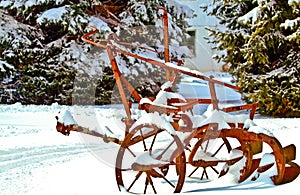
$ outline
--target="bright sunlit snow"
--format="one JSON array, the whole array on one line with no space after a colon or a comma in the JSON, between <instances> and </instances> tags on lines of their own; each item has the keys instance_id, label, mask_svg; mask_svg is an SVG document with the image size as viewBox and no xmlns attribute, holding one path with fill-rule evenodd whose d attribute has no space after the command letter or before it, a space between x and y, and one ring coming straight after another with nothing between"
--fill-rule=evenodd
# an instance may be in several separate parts
<instances>
[{"instance_id":1,"label":"bright sunlit snow","mask_svg":"<svg viewBox=\"0 0 300 195\"><path fill-rule=\"evenodd\" d=\"M119 145L107 142L100 138L75 132L71 132L70 136L65 136L57 132L55 128L57 115L60 122L66 125L78 124L119 140L123 140L125 126L121 119L126 115L122 105L92 106L63 106L56 104L49 106L23 105L17 103L13 105L0 105L0 188L1 194L63 194L96 194L103 193L108 194L127 193L123 191L119 192L115 177L115 165ZM276 174L276 166L271 167L268 171L261 173L254 171L251 176L242 183L237 183L239 172L245 163L245 157L232 166L222 168L228 171L226 175L211 181L206 180L202 181L194 177L186 177L182 193L196 194L202 192L214 194L216 193L233 194L273 193L278 191L293 194L299 183L299 178L292 182L287 184L275 186L269 177ZM185 112L193 121L193 127L204 125L211 122L218 123L221 128L229 128L227 122L234 123L244 122L249 131L257 133L262 133L276 137L284 147L294 143L299 149L300 122L299 118L270 118L257 115L252 122L246 114L238 114L234 115L214 110L210 106L202 108L202 111L194 112L202 115L193 115L189 112ZM153 124L167 130L168 134L173 135L177 134L180 140L186 144L191 132L177 133L170 124L172 120L171 116L137 110L135 104L131 111L137 120L130 130L140 125ZM148 99L143 98L139 104L148 103L160 106L166 104L168 98L178 98L184 101L184 97L190 93L180 94L163 91L157 95L158 102L153 102ZM242 157L240 150L233 149L229 155L213 157L198 150L194 159L204 160L209 159L232 159ZM151 165L158 162L145 153L137 157L135 162L144 165ZM265 152L260 163L262 165L274 162L274 156ZM195 83L187 78L183 78L180 84L179 89L183 86ZM222 94L226 100L237 97L232 91ZM196 82L195 91L204 88L206 83ZM220 80L228 80L227 76L214 75ZM175 148L171 148L164 156L170 156ZM299 150L298 148L295 163L299 163ZM184 121L179 121L181 126L185 125ZM147 135L147 127L142 132ZM233 99L236 103L240 103L237 99ZM258 178L252 182L251 178Z\"/></svg>"},{"instance_id":2,"label":"bright sunlit snow","mask_svg":"<svg viewBox=\"0 0 300 195\"><path fill-rule=\"evenodd\" d=\"M61 7L55 8L45 11L37 20L37 23L41 24L43 21L44 20L48 19L47 20L56 22L62 19L63 14L67 13L66 12L66 7L65 6Z\"/></svg>"},{"instance_id":3,"label":"bright sunlit snow","mask_svg":"<svg viewBox=\"0 0 300 195\"><path fill-rule=\"evenodd\" d=\"M59 111L70 109L73 110L79 107L73 107L61 106L54 104L51 106L41 106L14 104L16 105L0 105L0 152L1 156L0 163L0 188L1 194L13 195L14 194L59 194L63 195L68 194L117 194L119 193L115 179L114 164L114 160L118 149L118 145L111 143L105 143L100 139L74 132L71 132L70 136L64 136L57 132L55 128L56 122L55 117ZM240 184L236 184L234 174L235 168L231 167L230 173L219 179L209 182L202 182L193 178L187 178L183 187L182 193L196 194L202 192L210 194L222 193L223 194L237 194L244 193L248 194L259 193L270 193L279 192L293 194L298 188L299 182L299 178L292 182L284 185L274 186L268 176L269 172L265 177L261 177L256 181L246 181ZM269 118L258 116L253 120L257 125L262 127L273 133L279 140L283 146L290 144L294 144L298 147L297 156L299 155L300 120L295 118L281 119ZM113 124L118 127L118 120L124 113L122 107L106 106L101 107L95 107L90 110L97 113L98 123ZM263 163L272 159L265 155ZM294 161L299 164L299 157ZM270 168L270 174L274 174ZM90 115L92 118L92 111Z\"/></svg>"}]
</instances>

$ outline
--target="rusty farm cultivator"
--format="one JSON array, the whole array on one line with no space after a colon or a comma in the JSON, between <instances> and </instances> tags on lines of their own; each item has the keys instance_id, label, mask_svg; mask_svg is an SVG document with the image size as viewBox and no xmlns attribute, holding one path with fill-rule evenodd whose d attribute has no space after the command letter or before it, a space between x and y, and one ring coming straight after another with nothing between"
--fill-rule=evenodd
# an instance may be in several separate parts
<instances>
[{"instance_id":1,"label":"rusty farm cultivator","mask_svg":"<svg viewBox=\"0 0 300 195\"><path fill-rule=\"evenodd\" d=\"M180 60L172 59L169 55L168 30L168 22L167 13L164 8L160 8L163 12L162 18L164 25L164 60L156 60L129 52L125 48L131 45L123 42L118 42L115 34L110 35L107 40L98 40L91 37L97 32L96 27L82 37L83 41L105 49L108 54L119 92L126 114L122 120L125 125L124 135L122 139L107 135L71 122L64 121L63 117L57 117L57 131L68 136L72 130L102 138L107 142L113 142L120 145L115 166L115 173L118 189L136 193L146 193L150 192L157 193L161 191L180 192L184 184L186 176L201 179L211 179L231 174L235 176L236 183L242 182L246 180L256 180L261 175L268 172L275 185L293 181L299 175L300 169L295 162L296 149L293 144L283 147L277 139L271 134L254 124L253 120L257 105L256 103L229 107L220 106L214 86L218 85L240 91L239 87L205 76L200 72L183 67ZM141 60L166 70L166 82L155 98L142 97L120 72L116 56L121 54ZM207 81L210 92L211 99L187 98L172 91L179 73ZM131 112L132 104L125 95L125 90L129 91L134 98L138 105L138 109L143 114L136 116ZM192 108L198 104L210 104L209 109L202 115L193 115ZM241 110L248 111L248 114L232 113ZM154 53L154 49L139 47ZM262 153L265 147L269 149L268 153Z\"/></svg>"}]
</instances>

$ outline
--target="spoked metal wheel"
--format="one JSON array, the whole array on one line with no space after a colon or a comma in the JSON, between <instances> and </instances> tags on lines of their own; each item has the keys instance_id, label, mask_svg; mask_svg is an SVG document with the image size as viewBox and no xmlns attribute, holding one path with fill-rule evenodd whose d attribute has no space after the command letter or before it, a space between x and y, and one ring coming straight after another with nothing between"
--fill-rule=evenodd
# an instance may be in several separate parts
<instances>
[{"instance_id":1,"label":"spoked metal wheel","mask_svg":"<svg viewBox=\"0 0 300 195\"><path fill-rule=\"evenodd\" d=\"M177 135L172 135L166 131L160 129L156 126L151 124L149 125L140 125L134 128L125 138L119 150L117 157L115 170L117 183L120 191L125 191L135 193L161 193L180 192L184 183L186 167L186 161L182 143L181 142Z\"/></svg>"},{"instance_id":2,"label":"spoked metal wheel","mask_svg":"<svg viewBox=\"0 0 300 195\"><path fill-rule=\"evenodd\" d=\"M227 138L213 138L206 137L202 138L195 138L191 140L188 161L191 166L189 166L187 171L188 177L192 177L203 180L211 180L215 179L219 177L223 169L225 164L230 161L230 153L232 150L232 148L240 145L236 140L232 140Z\"/></svg>"}]
</instances>

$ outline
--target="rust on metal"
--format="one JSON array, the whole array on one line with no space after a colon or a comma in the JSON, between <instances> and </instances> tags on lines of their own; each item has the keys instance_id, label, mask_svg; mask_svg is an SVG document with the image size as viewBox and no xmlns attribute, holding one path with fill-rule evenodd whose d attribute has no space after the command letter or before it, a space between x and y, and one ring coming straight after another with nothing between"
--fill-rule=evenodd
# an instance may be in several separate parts
<instances>
[{"instance_id":1,"label":"rust on metal","mask_svg":"<svg viewBox=\"0 0 300 195\"><path fill-rule=\"evenodd\" d=\"M208 178L207 169L212 168L214 172L221 176L226 174L228 170L217 171L215 167L223 162L228 166L232 166L243 158L245 158L245 166L240 170L239 183L250 177L255 170L260 174L270 169L271 167L276 166L277 174L271 177L275 185L290 182L297 178L300 172L299 165L293 162L296 157L296 148L293 144L283 147L277 138L263 133L255 133L244 127L243 123L234 124L228 122L229 128L219 129L217 122L195 127L194 122L187 113L192 110L195 105L202 104L213 104L213 109L222 111L227 113L245 110L250 110L249 119L253 120L255 115L258 104L256 103L220 108L219 103L215 89L215 85L220 85L241 92L241 88L206 76L196 71L191 71L181 66L183 62L179 60L170 58L169 49L168 24L168 14L166 8L158 8L164 12L161 17L163 21L164 33L164 52L165 62L159 61L126 51L117 45L131 46L131 43L117 42L115 34L110 35L107 40L92 39L92 36L99 31L92 26L92 31L82 36L83 41L104 49L107 51L120 95L127 116L122 120L125 124L125 132L123 140L107 136L93 130L76 125L66 125L59 122L58 117L56 127L57 131L65 135L69 135L71 131L83 133L102 138L105 142L113 142L120 145L120 147L116 162L116 179L120 190L124 183L122 171L126 171L119 167L122 163L125 150L135 156L134 152L129 148L139 143L144 143L144 150L151 153L157 135L165 131L154 124L139 124L134 126L136 121L131 118L131 112L132 102L129 102L125 93L126 88L134 98L138 104L138 109L144 110L148 113L158 113L168 115L173 117L170 124L177 133L190 133L184 139L180 140L177 135L172 135L173 141L164 149L162 154L155 156L156 160L160 160L163 154L166 154L175 142L177 146L170 157L170 161L168 164L154 165L148 165L140 164L136 162L131 165L131 171L137 171L134 181L125 189L130 192L132 187L142 174L146 175L145 190L145 194L148 185L152 186L154 193L156 190L152 178L161 178L173 187L173 192L180 192L183 185L187 164L196 167L190 176L200 167L203 171L201 178L205 176ZM162 68L166 69L166 80L175 85L179 74L183 74L207 81L211 97L210 99L189 98L184 101L177 98L168 99L167 105L163 106L151 103L156 98L149 98L149 102L140 104L142 97L122 74L119 69L115 56L120 54L135 58ZM195 157L198 151L206 152L206 148L202 145L216 139L220 139L223 144L219 148L214 154L210 154L211 159L196 159ZM261 159L254 156L263 152L263 144L267 144L273 151L269 154L274 156L275 161L260 166ZM228 153L234 150L240 151L242 155L231 159L220 159L214 158L222 147L225 147ZM178 180L176 186L166 178L170 166L175 166L175 170L177 174ZM232 148L229 139L235 139L240 143L239 147ZM149 150L145 147L146 143L145 140L153 138L152 144ZM138 47L153 52L157 52L153 49ZM153 129L143 134L142 129ZM189 152L186 163L185 150ZM191 140L197 140L196 143L191 144ZM137 131L142 133L136 136ZM257 179L253 176L252 180ZM185 125L179 125L180 122Z\"/></svg>"}]
</instances>

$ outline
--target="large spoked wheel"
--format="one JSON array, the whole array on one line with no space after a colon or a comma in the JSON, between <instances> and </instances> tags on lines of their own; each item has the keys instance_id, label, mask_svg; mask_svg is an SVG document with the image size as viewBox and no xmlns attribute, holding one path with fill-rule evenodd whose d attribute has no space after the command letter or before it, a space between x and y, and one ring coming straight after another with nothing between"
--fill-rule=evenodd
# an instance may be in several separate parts
<instances>
[{"instance_id":1,"label":"large spoked wheel","mask_svg":"<svg viewBox=\"0 0 300 195\"><path fill-rule=\"evenodd\" d=\"M151 125L140 125L131 130L122 143L117 156L115 170L117 183L120 191L125 191L133 193L161 193L180 192L184 183L186 167L186 162L184 148L180 140L177 135L172 135L166 131L161 129L154 125L150 124Z\"/></svg>"},{"instance_id":2,"label":"large spoked wheel","mask_svg":"<svg viewBox=\"0 0 300 195\"><path fill-rule=\"evenodd\" d=\"M195 138L191 140L188 155L189 155L188 160L190 166L189 166L187 171L188 177L192 178L196 178L202 180L213 180L219 177L223 174L222 172L224 168L225 164L232 160L234 161L234 158L240 158L231 156L230 156L233 149L239 147L240 145L238 141L234 139L224 137L224 138L220 137L214 138L205 137L203 138ZM240 157L242 156L242 152L240 152Z\"/></svg>"}]
</instances>

